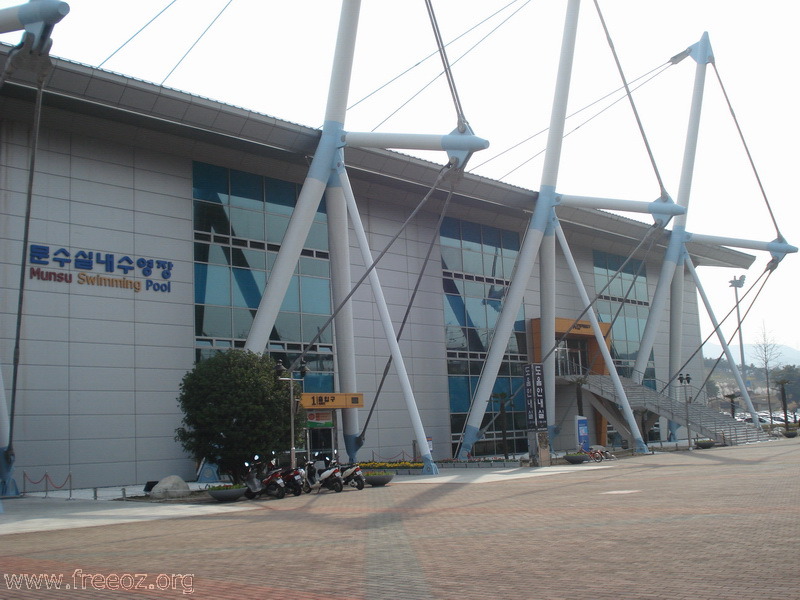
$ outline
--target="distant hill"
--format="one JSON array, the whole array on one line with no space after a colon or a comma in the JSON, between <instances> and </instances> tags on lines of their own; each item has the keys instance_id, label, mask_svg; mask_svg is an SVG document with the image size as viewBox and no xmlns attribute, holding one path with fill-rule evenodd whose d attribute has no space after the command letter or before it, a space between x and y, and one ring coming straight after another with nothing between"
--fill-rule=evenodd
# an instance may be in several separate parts
<instances>
[{"instance_id":1,"label":"distant hill","mask_svg":"<svg viewBox=\"0 0 800 600\"><path fill-rule=\"evenodd\" d=\"M775 367L787 365L800 365L800 350L783 345L775 345L780 354L775 362ZM756 344L744 344L745 360L748 365L753 364L759 367L758 349ZM722 353L722 349L720 345L716 344L706 343L703 347L703 354L705 358L710 358L717 359ZM730 347L735 363L738 365L740 361L740 354L739 345Z\"/></svg>"}]
</instances>

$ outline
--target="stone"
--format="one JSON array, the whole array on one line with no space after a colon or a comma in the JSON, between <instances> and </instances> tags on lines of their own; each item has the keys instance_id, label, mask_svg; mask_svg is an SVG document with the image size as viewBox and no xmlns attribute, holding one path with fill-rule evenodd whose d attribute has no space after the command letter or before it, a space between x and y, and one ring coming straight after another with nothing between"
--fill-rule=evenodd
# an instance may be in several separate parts
<instances>
[{"instance_id":1,"label":"stone","mask_svg":"<svg viewBox=\"0 0 800 600\"><path fill-rule=\"evenodd\" d=\"M180 477L176 475L172 475L164 478L157 483L151 490L150 495L151 499L159 499L180 498L190 495L190 489L187 483Z\"/></svg>"}]
</instances>

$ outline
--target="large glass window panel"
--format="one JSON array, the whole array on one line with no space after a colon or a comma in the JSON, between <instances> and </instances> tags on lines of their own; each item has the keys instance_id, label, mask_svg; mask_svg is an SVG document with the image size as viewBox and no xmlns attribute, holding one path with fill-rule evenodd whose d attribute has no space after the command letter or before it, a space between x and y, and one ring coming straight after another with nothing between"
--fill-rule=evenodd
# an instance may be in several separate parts
<instances>
[{"instance_id":1,"label":"large glass window panel","mask_svg":"<svg viewBox=\"0 0 800 600\"><path fill-rule=\"evenodd\" d=\"M239 309L232 309L233 325L233 337L239 339L245 339L248 337L254 318L255 310Z\"/></svg>"},{"instance_id":2,"label":"large glass window panel","mask_svg":"<svg viewBox=\"0 0 800 600\"><path fill-rule=\"evenodd\" d=\"M467 311L468 324L473 327L483 328L487 328L486 308L484 304L483 298L477 298L467 297L465 300Z\"/></svg>"},{"instance_id":3,"label":"large glass window panel","mask_svg":"<svg viewBox=\"0 0 800 600\"><path fill-rule=\"evenodd\" d=\"M195 261L226 265L230 265L230 248L226 246L222 246L214 244L195 243Z\"/></svg>"},{"instance_id":4,"label":"large glass window panel","mask_svg":"<svg viewBox=\"0 0 800 600\"><path fill-rule=\"evenodd\" d=\"M276 319L274 328L272 333L270 339L274 341L294 341L296 342L301 340L301 323L300 314L294 313L280 312Z\"/></svg>"},{"instance_id":5,"label":"large glass window panel","mask_svg":"<svg viewBox=\"0 0 800 600\"><path fill-rule=\"evenodd\" d=\"M230 221L226 211L228 207L217 204L213 204L196 200L194 203L194 230L201 231L223 235L230 235Z\"/></svg>"},{"instance_id":6,"label":"large glass window panel","mask_svg":"<svg viewBox=\"0 0 800 600\"><path fill-rule=\"evenodd\" d=\"M232 269L233 281L233 306L237 307L257 309L264 291L266 282L266 273L262 271L257 271L239 268Z\"/></svg>"},{"instance_id":7,"label":"large glass window panel","mask_svg":"<svg viewBox=\"0 0 800 600\"><path fill-rule=\"evenodd\" d=\"M481 232L481 225L467 221L461 221L462 243L462 248L472 250L480 253L482 249Z\"/></svg>"},{"instance_id":8,"label":"large glass window panel","mask_svg":"<svg viewBox=\"0 0 800 600\"><path fill-rule=\"evenodd\" d=\"M195 306L195 335L201 337L213 337L232 338L231 319L231 309L226 307L204 306Z\"/></svg>"},{"instance_id":9,"label":"large glass window panel","mask_svg":"<svg viewBox=\"0 0 800 600\"><path fill-rule=\"evenodd\" d=\"M334 388L334 378L332 373L321 373L309 372L304 379L303 386L304 391L309 393L316 392L331 392Z\"/></svg>"},{"instance_id":10,"label":"large glass window panel","mask_svg":"<svg viewBox=\"0 0 800 600\"><path fill-rule=\"evenodd\" d=\"M251 269L262 270L262 271L266 269L266 257L264 252L259 250L254 250L246 248L242 248L232 247L231 252L232 258L231 262L233 266L242 267Z\"/></svg>"},{"instance_id":11,"label":"large glass window panel","mask_svg":"<svg viewBox=\"0 0 800 600\"><path fill-rule=\"evenodd\" d=\"M330 270L330 261L326 260L307 257L300 257L299 262L299 269L301 274L306 275L312 275L320 277L328 277Z\"/></svg>"},{"instance_id":12,"label":"large glass window panel","mask_svg":"<svg viewBox=\"0 0 800 600\"><path fill-rule=\"evenodd\" d=\"M300 276L302 311L303 313L331 315L330 282L328 279Z\"/></svg>"},{"instance_id":13,"label":"large glass window panel","mask_svg":"<svg viewBox=\"0 0 800 600\"><path fill-rule=\"evenodd\" d=\"M265 178L265 195L268 206L268 212L287 215L291 214L294 208L296 201L296 185L293 183L270 178Z\"/></svg>"},{"instance_id":14,"label":"large glass window panel","mask_svg":"<svg viewBox=\"0 0 800 600\"><path fill-rule=\"evenodd\" d=\"M265 234L264 214L248 210L233 207L230 209L231 231L231 235L237 237L263 241L266 239Z\"/></svg>"},{"instance_id":15,"label":"large glass window panel","mask_svg":"<svg viewBox=\"0 0 800 600\"><path fill-rule=\"evenodd\" d=\"M450 411L456 413L463 412L465 413L469 411L470 403L470 391L469 378L465 376L449 376L448 380L450 407Z\"/></svg>"},{"instance_id":16,"label":"large glass window panel","mask_svg":"<svg viewBox=\"0 0 800 600\"><path fill-rule=\"evenodd\" d=\"M459 272L463 271L462 253L461 249L447 246L441 246L441 253L442 269Z\"/></svg>"},{"instance_id":17,"label":"large glass window panel","mask_svg":"<svg viewBox=\"0 0 800 600\"><path fill-rule=\"evenodd\" d=\"M289 222L289 218L284 216L268 214L267 217L267 239L268 243L277 244L282 244L285 233Z\"/></svg>"},{"instance_id":18,"label":"large glass window panel","mask_svg":"<svg viewBox=\"0 0 800 600\"><path fill-rule=\"evenodd\" d=\"M328 319L328 316L303 314L301 318L302 326L302 338L298 338L305 342L310 342L321 329ZM322 332L316 343L332 343L332 326L328 325Z\"/></svg>"},{"instance_id":19,"label":"large glass window panel","mask_svg":"<svg viewBox=\"0 0 800 600\"><path fill-rule=\"evenodd\" d=\"M450 217L445 217L440 228L440 235L441 233L440 244L461 248L460 222L458 220Z\"/></svg>"},{"instance_id":20,"label":"large glass window panel","mask_svg":"<svg viewBox=\"0 0 800 600\"><path fill-rule=\"evenodd\" d=\"M484 252L491 254L494 254L496 249L501 248L501 231L495 227L483 226L482 229Z\"/></svg>"},{"instance_id":21,"label":"large glass window panel","mask_svg":"<svg viewBox=\"0 0 800 600\"><path fill-rule=\"evenodd\" d=\"M320 250L328 250L328 238L327 223L321 222L313 222L309 231L309 233L305 242L305 247Z\"/></svg>"},{"instance_id":22,"label":"large glass window panel","mask_svg":"<svg viewBox=\"0 0 800 600\"><path fill-rule=\"evenodd\" d=\"M444 318L446 326L455 326L462 327L466 325L465 308L464 300L461 296L450 294L445 294L444 309Z\"/></svg>"},{"instance_id":23,"label":"large glass window panel","mask_svg":"<svg viewBox=\"0 0 800 600\"><path fill-rule=\"evenodd\" d=\"M197 263L195 266L195 303L200 304L207 304L230 305L230 273L228 267L201 264Z\"/></svg>"},{"instance_id":24,"label":"large glass window panel","mask_svg":"<svg viewBox=\"0 0 800 600\"><path fill-rule=\"evenodd\" d=\"M463 351L467 350L467 340L463 328L459 326L451 326L446 327L445 332L446 346L447 350L458 351Z\"/></svg>"},{"instance_id":25,"label":"large glass window panel","mask_svg":"<svg viewBox=\"0 0 800 600\"><path fill-rule=\"evenodd\" d=\"M193 165L193 198L211 202L228 204L228 171L225 167L220 167L203 163L195 162Z\"/></svg>"},{"instance_id":26,"label":"large glass window panel","mask_svg":"<svg viewBox=\"0 0 800 600\"><path fill-rule=\"evenodd\" d=\"M264 211L263 200L263 177L254 174L231 170L230 175L231 198L230 201L232 205L248 208L262 212Z\"/></svg>"},{"instance_id":27,"label":"large glass window panel","mask_svg":"<svg viewBox=\"0 0 800 600\"><path fill-rule=\"evenodd\" d=\"M298 276L294 275L291 279L281 305L281 311L296 312L300 312L300 296Z\"/></svg>"},{"instance_id":28,"label":"large glass window panel","mask_svg":"<svg viewBox=\"0 0 800 600\"><path fill-rule=\"evenodd\" d=\"M463 272L475 274L483 274L483 256L479 252L464 250L462 254L463 268Z\"/></svg>"}]
</instances>

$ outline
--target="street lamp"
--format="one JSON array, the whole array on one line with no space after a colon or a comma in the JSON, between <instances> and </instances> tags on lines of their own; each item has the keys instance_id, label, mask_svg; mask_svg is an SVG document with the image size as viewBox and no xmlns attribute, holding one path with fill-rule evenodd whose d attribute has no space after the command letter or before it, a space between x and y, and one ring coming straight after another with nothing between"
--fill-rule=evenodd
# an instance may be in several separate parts
<instances>
[{"instance_id":1,"label":"street lamp","mask_svg":"<svg viewBox=\"0 0 800 600\"><path fill-rule=\"evenodd\" d=\"M307 372L306 360L302 359L299 366L300 380L294 380L292 371L288 373L288 377L280 377L287 371L281 360L278 360L275 367L276 374L278 375L278 380L283 381L288 381L290 390L290 463L292 468L296 467L295 429L295 418L296 408L295 404L294 381L302 381Z\"/></svg>"},{"instance_id":2,"label":"street lamp","mask_svg":"<svg viewBox=\"0 0 800 600\"><path fill-rule=\"evenodd\" d=\"M690 397L687 390L691 380L690 374L679 374L678 379L684 391L684 395L686 414L687 443L689 451L691 448L691 437L689 423L690 425L689 406Z\"/></svg>"},{"instance_id":3,"label":"street lamp","mask_svg":"<svg viewBox=\"0 0 800 600\"><path fill-rule=\"evenodd\" d=\"M735 277L729 282L730 286L734 288L735 296L738 331L740 350L741 368L742 376L745 376L745 355L743 342L742 325L740 313L738 289L743 287L745 279L745 275L741 275L738 279Z\"/></svg>"}]
</instances>

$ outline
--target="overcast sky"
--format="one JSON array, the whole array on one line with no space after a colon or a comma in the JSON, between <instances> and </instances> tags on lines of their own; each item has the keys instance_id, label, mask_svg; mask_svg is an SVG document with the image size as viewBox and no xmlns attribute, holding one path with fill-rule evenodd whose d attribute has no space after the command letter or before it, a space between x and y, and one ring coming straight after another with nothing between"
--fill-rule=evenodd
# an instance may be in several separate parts
<instances>
[{"instance_id":1,"label":"overcast sky","mask_svg":"<svg viewBox=\"0 0 800 600\"><path fill-rule=\"evenodd\" d=\"M71 13L56 27L51 54L186 91L309 126L322 124L341 2L333 0L231 0L138 0L132 4L105 0L71 0ZM664 69L668 60L708 33L719 74L748 145L781 233L791 245L799 246L796 172L798 163L797 68L800 46L795 30L800 12L797 3L780 0L599 0L600 7L639 112L662 179L673 198L677 196L696 63L691 58ZM433 0L434 8L453 68L461 104L475 134L490 141L490 148L474 155L466 170L530 189L538 189L548 126L566 5L566 0ZM346 130L446 133L456 128L455 113L437 55L422 61L436 49L424 1L363 0ZM628 101L600 100L622 85L593 1L583 0L568 113L581 112L568 120L557 188L562 193L652 201L660 192ZM709 66L687 228L691 232L767 241L777 236L714 72ZM799 255L791 253L778 268L744 322L745 343L757 343L764 330L774 342L800 348L800 325L789 309L797 300ZM721 320L733 306L734 294L728 282L744 270L699 268L703 284ZM745 292L772 257L750 250L757 260L746 274ZM125 42L169 4L162 15L124 47ZM433 152L419 155L442 164L446 158ZM6 34L0 40L17 44L20 34ZM20 4L0 0L0 8ZM408 74L382 87L413 66Z\"/></svg>"}]
</instances>

